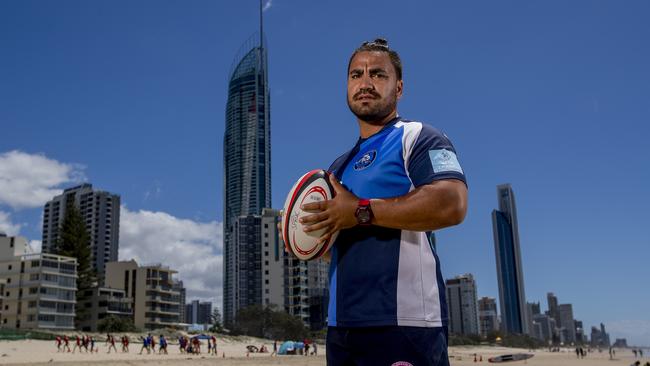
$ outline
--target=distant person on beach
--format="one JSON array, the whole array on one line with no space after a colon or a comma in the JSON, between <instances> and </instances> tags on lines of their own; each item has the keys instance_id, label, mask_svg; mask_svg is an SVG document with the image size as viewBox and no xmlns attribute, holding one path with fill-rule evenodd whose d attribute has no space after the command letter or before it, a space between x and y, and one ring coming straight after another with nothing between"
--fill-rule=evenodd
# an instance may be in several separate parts
<instances>
[{"instance_id":1,"label":"distant person on beach","mask_svg":"<svg viewBox=\"0 0 650 366\"><path fill-rule=\"evenodd\" d=\"M159 338L159 354L165 352L163 353L168 354L167 349L167 342L164 336L164 335L161 334Z\"/></svg>"},{"instance_id":2,"label":"distant person on beach","mask_svg":"<svg viewBox=\"0 0 650 366\"><path fill-rule=\"evenodd\" d=\"M61 336L57 335L55 339L55 341L57 348L57 352L61 352L62 340Z\"/></svg>"},{"instance_id":3,"label":"distant person on beach","mask_svg":"<svg viewBox=\"0 0 650 366\"><path fill-rule=\"evenodd\" d=\"M184 336L179 336L178 340L179 346L179 350L181 354L185 353L187 344L186 340Z\"/></svg>"},{"instance_id":4,"label":"distant person on beach","mask_svg":"<svg viewBox=\"0 0 650 366\"><path fill-rule=\"evenodd\" d=\"M124 335L122 338L122 348L123 352L128 353L129 351L129 345L130 341L128 337L129 336Z\"/></svg>"},{"instance_id":5,"label":"distant person on beach","mask_svg":"<svg viewBox=\"0 0 650 366\"><path fill-rule=\"evenodd\" d=\"M213 334L211 337L212 343L212 351L214 355L217 355L217 345L216 338Z\"/></svg>"},{"instance_id":6,"label":"distant person on beach","mask_svg":"<svg viewBox=\"0 0 650 366\"><path fill-rule=\"evenodd\" d=\"M93 337L91 336L89 336L90 350L91 353L96 352L98 352L98 349L95 349L95 341Z\"/></svg>"},{"instance_id":7,"label":"distant person on beach","mask_svg":"<svg viewBox=\"0 0 650 366\"><path fill-rule=\"evenodd\" d=\"M75 343L75 344L73 348L72 353L75 353L78 348L81 353L81 341L79 336L77 335L76 334Z\"/></svg>"},{"instance_id":8,"label":"distant person on beach","mask_svg":"<svg viewBox=\"0 0 650 366\"><path fill-rule=\"evenodd\" d=\"M149 344L148 346L149 338L150 337L146 337L140 336L141 339L143 343L139 354L142 354L145 349L148 352L146 353L150 353Z\"/></svg>"},{"instance_id":9,"label":"distant person on beach","mask_svg":"<svg viewBox=\"0 0 650 366\"><path fill-rule=\"evenodd\" d=\"M155 349L156 343L155 339L153 335L149 334L149 346L150 346L153 353L155 353Z\"/></svg>"},{"instance_id":10,"label":"distant person on beach","mask_svg":"<svg viewBox=\"0 0 650 366\"><path fill-rule=\"evenodd\" d=\"M116 347L115 344L115 340L113 335L107 334L107 343L109 346L107 353L111 353L110 352L112 348L115 352L116 353L118 352Z\"/></svg>"}]
</instances>

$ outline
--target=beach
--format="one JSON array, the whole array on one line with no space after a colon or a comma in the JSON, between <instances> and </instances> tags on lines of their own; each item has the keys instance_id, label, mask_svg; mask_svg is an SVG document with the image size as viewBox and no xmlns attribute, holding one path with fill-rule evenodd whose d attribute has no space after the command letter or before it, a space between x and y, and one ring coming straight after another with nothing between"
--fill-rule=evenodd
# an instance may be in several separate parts
<instances>
[{"instance_id":1,"label":"beach","mask_svg":"<svg viewBox=\"0 0 650 366\"><path fill-rule=\"evenodd\" d=\"M169 344L168 355L158 354L158 348L155 354L139 354L141 343L131 343L129 353L122 353L118 344L118 352L107 353L106 343L98 342L99 353L79 353L57 352L54 341L29 340L9 341L0 341L0 365L7 365L111 365L176 365L180 364L195 365L298 365L314 366L326 364L324 345L318 343L318 356L285 355L273 356L268 353L247 353L246 345L254 345L259 346L263 344L272 352L273 344L268 340L245 337L232 338L217 338L218 356L208 355L205 351L200 355L180 354L177 344ZM590 353L583 359L578 359L573 349L565 349L560 352L549 352L545 350L528 351L528 350L489 346L458 346L449 348L450 362L453 366L488 364L488 358L499 355L518 353L533 353L534 357L526 361L509 362L508 365L550 366L565 365L569 366L630 365L636 360L631 350L618 349L613 360L609 360L607 349L600 353L596 351ZM644 356L641 363L650 362L650 358ZM476 353L476 362L473 360Z\"/></svg>"}]
</instances>

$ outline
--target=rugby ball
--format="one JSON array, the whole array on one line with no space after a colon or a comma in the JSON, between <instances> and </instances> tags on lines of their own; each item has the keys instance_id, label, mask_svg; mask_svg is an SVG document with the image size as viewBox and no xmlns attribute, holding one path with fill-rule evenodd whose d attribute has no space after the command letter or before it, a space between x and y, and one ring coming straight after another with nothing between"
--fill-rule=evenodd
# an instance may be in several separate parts
<instances>
[{"instance_id":1,"label":"rugby ball","mask_svg":"<svg viewBox=\"0 0 650 366\"><path fill-rule=\"evenodd\" d=\"M335 192L329 181L327 172L320 169L316 169L304 174L294 185L290 191L285 202L282 218L282 235L287 251L291 253L301 260L312 260L320 257L328 251L338 235L338 232L332 234L327 242L319 244L316 241L326 232L327 227L316 231L308 232L303 232L303 225L299 222L300 218L316 213L303 211L300 206L308 203L329 200L334 197Z\"/></svg>"}]
</instances>

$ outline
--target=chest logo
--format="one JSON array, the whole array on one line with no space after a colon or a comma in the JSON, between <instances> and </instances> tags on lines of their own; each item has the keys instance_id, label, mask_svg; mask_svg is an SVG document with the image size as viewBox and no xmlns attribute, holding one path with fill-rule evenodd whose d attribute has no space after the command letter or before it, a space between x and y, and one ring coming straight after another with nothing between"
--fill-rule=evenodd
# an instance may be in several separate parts
<instances>
[{"instance_id":1,"label":"chest logo","mask_svg":"<svg viewBox=\"0 0 650 366\"><path fill-rule=\"evenodd\" d=\"M358 171L363 170L370 166L374 161L377 155L377 151L376 150L372 150L370 151L365 153L359 160L355 162L353 167L355 171Z\"/></svg>"}]
</instances>

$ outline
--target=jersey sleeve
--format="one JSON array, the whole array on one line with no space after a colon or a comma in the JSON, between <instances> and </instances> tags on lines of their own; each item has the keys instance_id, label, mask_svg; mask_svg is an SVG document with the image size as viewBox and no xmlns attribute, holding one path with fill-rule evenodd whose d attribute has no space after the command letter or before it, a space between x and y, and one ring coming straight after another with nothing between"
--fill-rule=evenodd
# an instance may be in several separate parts
<instances>
[{"instance_id":1,"label":"jersey sleeve","mask_svg":"<svg viewBox=\"0 0 650 366\"><path fill-rule=\"evenodd\" d=\"M456 179L461 181L467 185L465 174L459 162L456 151L448 137L435 128L425 124L421 124L422 127L419 133L411 133L410 136L415 140L409 152L405 152L406 167L410 178L414 186L417 187L430 183L437 180L450 179Z\"/></svg>"}]
</instances>

